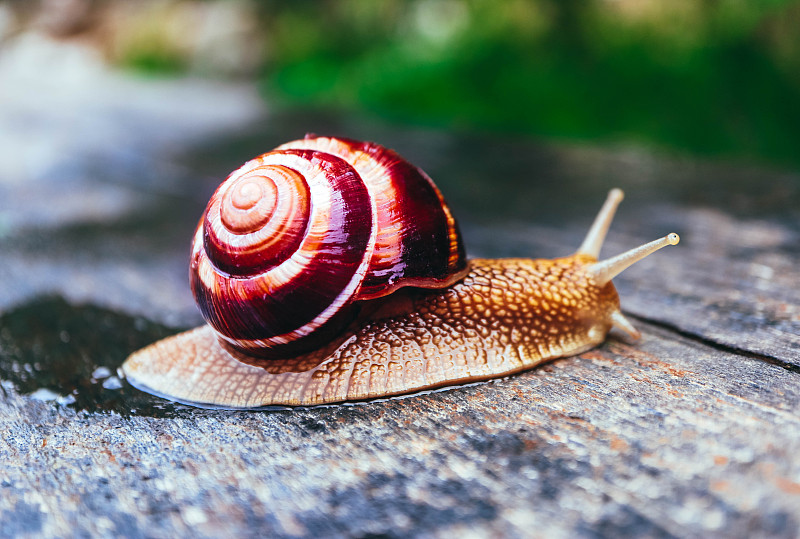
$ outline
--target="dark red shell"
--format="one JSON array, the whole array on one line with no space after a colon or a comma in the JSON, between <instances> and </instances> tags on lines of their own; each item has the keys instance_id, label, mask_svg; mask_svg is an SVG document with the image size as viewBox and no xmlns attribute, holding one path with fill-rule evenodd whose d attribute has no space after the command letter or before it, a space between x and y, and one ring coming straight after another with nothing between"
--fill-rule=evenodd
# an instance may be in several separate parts
<instances>
[{"instance_id":1,"label":"dark red shell","mask_svg":"<svg viewBox=\"0 0 800 539\"><path fill-rule=\"evenodd\" d=\"M372 143L325 137L307 137L281 146L246 163L223 182L212 197L193 241L190 273L193 292L204 317L225 341L238 350L262 356L284 356L322 343L348 321L359 302L384 296L403 286L436 288L448 286L462 277L466 269L466 257L458 227L437 188L427 175L392 151Z\"/></svg>"}]
</instances>

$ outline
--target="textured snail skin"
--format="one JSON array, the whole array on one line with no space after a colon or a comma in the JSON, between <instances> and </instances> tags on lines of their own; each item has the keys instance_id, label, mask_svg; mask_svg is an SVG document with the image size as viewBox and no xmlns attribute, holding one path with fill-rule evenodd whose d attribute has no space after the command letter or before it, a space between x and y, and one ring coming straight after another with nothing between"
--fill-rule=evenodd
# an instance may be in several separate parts
<instances>
[{"instance_id":1,"label":"textured snail skin","mask_svg":"<svg viewBox=\"0 0 800 539\"><path fill-rule=\"evenodd\" d=\"M235 408L254 408L271 405L311 405L376 398L506 375L536 366L545 361L582 352L601 343L612 326L611 314L619 309L618 295L611 283L598 288L581 269L596 261L591 257L581 255L556 260L506 259L474 259L464 280L444 290L424 291L412 290L386 301L370 320L345 332L340 338L318 350L287 360L265 360L257 366L241 362L222 346L208 325L161 341L133 354L124 365L124 373L136 386L181 402Z\"/></svg>"}]
</instances>

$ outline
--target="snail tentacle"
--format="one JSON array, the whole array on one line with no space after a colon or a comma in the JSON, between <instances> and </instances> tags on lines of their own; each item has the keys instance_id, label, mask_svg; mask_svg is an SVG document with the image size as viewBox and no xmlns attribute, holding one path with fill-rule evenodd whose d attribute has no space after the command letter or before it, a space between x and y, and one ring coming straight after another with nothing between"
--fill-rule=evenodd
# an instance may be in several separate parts
<instances>
[{"instance_id":1,"label":"snail tentacle","mask_svg":"<svg viewBox=\"0 0 800 539\"><path fill-rule=\"evenodd\" d=\"M617 188L610 190L604 203L601 209L598 213L583 242L576 253L592 256L597 260L608 230L615 214L618 206L624 197L623 191Z\"/></svg>"},{"instance_id":2,"label":"snail tentacle","mask_svg":"<svg viewBox=\"0 0 800 539\"><path fill-rule=\"evenodd\" d=\"M586 270L599 285L604 285L610 282L613 278L632 265L658 250L666 246L679 244L680 239L677 233L671 233L663 237L620 254L612 258L597 262Z\"/></svg>"}]
</instances>

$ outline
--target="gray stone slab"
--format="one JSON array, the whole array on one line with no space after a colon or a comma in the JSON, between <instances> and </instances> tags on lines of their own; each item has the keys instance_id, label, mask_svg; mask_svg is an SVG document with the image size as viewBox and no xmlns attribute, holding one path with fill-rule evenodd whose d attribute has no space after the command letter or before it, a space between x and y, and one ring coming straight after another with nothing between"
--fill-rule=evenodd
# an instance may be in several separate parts
<instances>
[{"instance_id":1,"label":"gray stone slab","mask_svg":"<svg viewBox=\"0 0 800 539\"><path fill-rule=\"evenodd\" d=\"M731 354L653 326L644 326L645 338L635 346L615 340L593 351L508 379L424 395L367 404L262 413L228 412L175 408L145 415L85 412L20 394L8 384L0 408L3 472L0 511L4 512L4 532L52 535L207 536L243 534L278 536L451 535L694 536L795 536L800 508L797 455L800 402L795 372L753 358Z\"/></svg>"}]
</instances>

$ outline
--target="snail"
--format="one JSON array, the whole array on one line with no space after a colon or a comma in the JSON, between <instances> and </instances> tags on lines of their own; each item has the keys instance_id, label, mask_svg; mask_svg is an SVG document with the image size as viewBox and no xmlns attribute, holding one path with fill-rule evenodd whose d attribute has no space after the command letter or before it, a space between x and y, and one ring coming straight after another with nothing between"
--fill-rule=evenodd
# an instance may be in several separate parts
<instances>
[{"instance_id":1,"label":"snail","mask_svg":"<svg viewBox=\"0 0 800 539\"><path fill-rule=\"evenodd\" d=\"M598 262L600 249L623 192L612 189L580 248L571 256L554 259L467 259L458 226L441 193L427 175L394 152L374 143L310 135L257 157L232 173L215 191L193 238L189 281L207 325L161 340L132 354L121 367L122 374L137 388L169 399L198 406L246 409L281 405L311 405L372 399L505 376L556 358L578 354L602 343L613 327L636 339L640 333L623 317L612 278L638 260L680 239L674 233L609 259Z\"/></svg>"}]
</instances>

